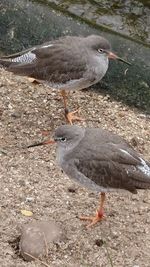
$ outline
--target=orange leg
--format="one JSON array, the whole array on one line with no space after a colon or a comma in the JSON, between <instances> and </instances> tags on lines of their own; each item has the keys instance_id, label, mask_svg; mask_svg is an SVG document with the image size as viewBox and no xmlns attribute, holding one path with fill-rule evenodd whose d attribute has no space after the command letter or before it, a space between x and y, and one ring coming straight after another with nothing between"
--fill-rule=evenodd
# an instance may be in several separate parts
<instances>
[{"instance_id":1,"label":"orange leg","mask_svg":"<svg viewBox=\"0 0 150 267\"><path fill-rule=\"evenodd\" d=\"M61 90L61 96L62 94L65 110L65 116L67 120L71 125L73 124L72 121L74 120L83 121L84 119L78 116L74 115L75 113L79 113L79 109L76 110L72 112L69 112L68 108L67 107L67 95L65 90Z\"/></svg>"},{"instance_id":2,"label":"orange leg","mask_svg":"<svg viewBox=\"0 0 150 267\"><path fill-rule=\"evenodd\" d=\"M66 110L67 108L67 101L66 97L67 99L67 94L65 90L61 90L61 94L63 98L64 106Z\"/></svg>"},{"instance_id":3,"label":"orange leg","mask_svg":"<svg viewBox=\"0 0 150 267\"><path fill-rule=\"evenodd\" d=\"M96 212L95 216L84 216L78 217L82 220L88 220L92 222L86 226L88 228L92 226L103 219L104 217L104 210L103 208L106 196L105 197L105 193L102 192L100 195L100 206L98 210Z\"/></svg>"}]
</instances>

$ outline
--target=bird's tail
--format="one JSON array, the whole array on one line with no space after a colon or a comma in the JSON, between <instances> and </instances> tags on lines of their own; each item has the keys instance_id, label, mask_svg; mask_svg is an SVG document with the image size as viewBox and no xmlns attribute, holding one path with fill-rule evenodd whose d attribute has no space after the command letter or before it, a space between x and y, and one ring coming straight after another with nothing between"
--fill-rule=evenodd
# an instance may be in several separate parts
<instances>
[{"instance_id":1,"label":"bird's tail","mask_svg":"<svg viewBox=\"0 0 150 267\"><path fill-rule=\"evenodd\" d=\"M10 69L18 65L20 63L14 60L14 56L4 56L6 57L1 57L0 60L0 68L3 68L10 71L12 70Z\"/></svg>"},{"instance_id":2,"label":"bird's tail","mask_svg":"<svg viewBox=\"0 0 150 267\"><path fill-rule=\"evenodd\" d=\"M1 59L0 60L0 68L3 68L8 69L12 64L12 62L7 60Z\"/></svg>"},{"instance_id":3,"label":"bird's tail","mask_svg":"<svg viewBox=\"0 0 150 267\"><path fill-rule=\"evenodd\" d=\"M28 61L31 62L30 59L31 58L31 61L35 55L31 53L30 54L30 49L28 49L26 50L12 54L11 55L3 56L0 58L0 68L4 68L9 71L12 71L13 72L17 66L23 63L28 63ZM32 55L32 59L31 56L31 54Z\"/></svg>"}]
</instances>

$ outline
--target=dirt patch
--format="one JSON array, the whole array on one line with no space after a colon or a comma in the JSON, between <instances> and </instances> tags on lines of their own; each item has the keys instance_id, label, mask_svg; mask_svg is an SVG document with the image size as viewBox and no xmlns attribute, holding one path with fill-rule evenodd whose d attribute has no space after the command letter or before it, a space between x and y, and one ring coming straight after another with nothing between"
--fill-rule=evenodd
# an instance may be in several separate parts
<instances>
[{"instance_id":1,"label":"dirt patch","mask_svg":"<svg viewBox=\"0 0 150 267\"><path fill-rule=\"evenodd\" d=\"M44 139L43 131L48 130L51 134L55 128L65 122L63 116L63 107L61 99L58 93L40 85L32 85L26 78L14 76L1 70L0 89L0 153L1 183L0 190L1 206L0 211L1 215L0 226L1 237L0 246L0 267L39 267L43 265L39 262L26 262L19 256L17 244L21 226L33 219L46 220L55 220L63 231L63 236L60 242L53 244L49 251L48 259L43 259L51 267L69 266L78 267L104 267L108 266L121 267L150 267L150 199L148 191L140 191L137 195L117 193L107 194L106 212L107 218L88 231L85 227L85 223L78 219L78 215L85 214L93 214L98 204L98 195L85 189L74 183L59 169L55 162L55 147L48 146L26 149L25 146ZM91 90L72 93L69 98L69 105L71 109L81 107L82 116L88 120L83 125L103 127L119 134L134 145L136 149L142 153L146 159L150 160L150 119L135 109L131 109L126 106L114 101L107 96L98 95ZM20 211L23 209L34 212L31 218L23 216Z\"/></svg>"}]
</instances>

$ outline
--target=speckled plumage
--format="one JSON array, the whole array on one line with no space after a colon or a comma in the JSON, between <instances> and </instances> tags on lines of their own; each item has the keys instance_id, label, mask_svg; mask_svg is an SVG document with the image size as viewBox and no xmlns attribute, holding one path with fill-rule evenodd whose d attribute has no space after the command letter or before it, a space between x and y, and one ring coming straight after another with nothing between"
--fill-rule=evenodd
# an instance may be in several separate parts
<instances>
[{"instance_id":1,"label":"speckled plumage","mask_svg":"<svg viewBox=\"0 0 150 267\"><path fill-rule=\"evenodd\" d=\"M82 128L78 126L60 126L56 131L54 137L57 143L57 157L58 163L68 176L90 189L100 192L105 192L120 189L124 189L136 194L136 189L146 189L150 188L150 163L146 161L122 138L108 131L98 128ZM60 141L61 138L66 139L66 141Z\"/></svg>"}]
</instances>

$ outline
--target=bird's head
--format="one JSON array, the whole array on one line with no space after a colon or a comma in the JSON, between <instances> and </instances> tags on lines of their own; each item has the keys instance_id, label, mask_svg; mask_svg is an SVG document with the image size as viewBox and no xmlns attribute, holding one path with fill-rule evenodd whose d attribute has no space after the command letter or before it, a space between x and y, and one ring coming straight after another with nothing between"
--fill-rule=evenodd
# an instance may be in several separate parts
<instances>
[{"instance_id":1,"label":"bird's head","mask_svg":"<svg viewBox=\"0 0 150 267\"><path fill-rule=\"evenodd\" d=\"M59 146L57 147L62 147L66 149L72 148L76 146L84 136L85 132L85 129L81 127L74 125L63 125L59 127L58 127L55 132L52 139L45 141L33 144L28 146L28 148L38 146L50 144L55 144L55 143Z\"/></svg>"},{"instance_id":2,"label":"bird's head","mask_svg":"<svg viewBox=\"0 0 150 267\"><path fill-rule=\"evenodd\" d=\"M115 59L123 62L129 65L131 65L132 64L127 61L121 58L111 51L111 47L110 44L107 39L104 38L100 36L96 35L91 35L86 38L88 40L86 40L88 44L88 45L94 52L98 52L100 56L105 56L110 59Z\"/></svg>"},{"instance_id":3,"label":"bird's head","mask_svg":"<svg viewBox=\"0 0 150 267\"><path fill-rule=\"evenodd\" d=\"M85 132L85 129L81 127L74 125L64 125L59 127L58 127L55 132L54 136L54 140L59 146L68 148L76 146L84 136Z\"/></svg>"}]
</instances>

